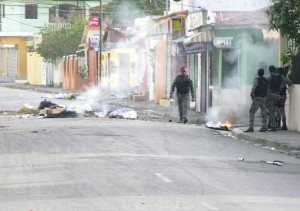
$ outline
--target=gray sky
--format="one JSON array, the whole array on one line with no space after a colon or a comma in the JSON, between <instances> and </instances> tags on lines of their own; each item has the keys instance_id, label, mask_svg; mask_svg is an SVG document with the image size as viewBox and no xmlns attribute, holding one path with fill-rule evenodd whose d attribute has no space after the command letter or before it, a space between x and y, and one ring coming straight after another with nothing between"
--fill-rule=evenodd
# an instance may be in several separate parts
<instances>
[{"instance_id":1,"label":"gray sky","mask_svg":"<svg viewBox=\"0 0 300 211\"><path fill-rule=\"evenodd\" d=\"M237 11L254 10L262 8L270 5L270 0L182 0L178 2L171 1L171 10L173 11L177 11L183 9L187 9L188 6L195 6L193 7L201 6L201 7L211 11Z\"/></svg>"}]
</instances>

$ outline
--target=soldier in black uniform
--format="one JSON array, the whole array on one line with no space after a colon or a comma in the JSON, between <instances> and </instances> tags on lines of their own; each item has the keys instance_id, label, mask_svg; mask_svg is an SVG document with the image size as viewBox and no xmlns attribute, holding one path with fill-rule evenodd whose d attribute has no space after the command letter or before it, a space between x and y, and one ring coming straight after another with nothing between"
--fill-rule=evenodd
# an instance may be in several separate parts
<instances>
[{"instance_id":1,"label":"soldier in black uniform","mask_svg":"<svg viewBox=\"0 0 300 211\"><path fill-rule=\"evenodd\" d=\"M263 124L259 132L265 132L267 129L267 113L266 100L268 88L268 81L264 76L263 78L264 73L264 69L260 68L258 71L258 77L255 78L253 84L250 96L251 96L252 100L252 103L249 111L250 113L250 120L249 122L250 124L248 129L243 132L254 132L254 120L255 114L259 107L261 109L262 121Z\"/></svg>"},{"instance_id":2,"label":"soldier in black uniform","mask_svg":"<svg viewBox=\"0 0 300 211\"><path fill-rule=\"evenodd\" d=\"M268 106L269 112L269 117L270 131L277 131L276 117L278 116L278 106L280 102L281 97L280 96L280 92L281 88L283 85L283 79L281 75L279 73L279 69L277 68L268 78L269 84L269 88L268 95L267 99L269 104Z\"/></svg>"},{"instance_id":3,"label":"soldier in black uniform","mask_svg":"<svg viewBox=\"0 0 300 211\"><path fill-rule=\"evenodd\" d=\"M180 75L178 75L175 79L172 84L170 95L170 99L171 99L176 86L176 93L178 102L179 116L179 122L187 123L187 110L189 107L189 94L191 91L192 101L193 103L195 99L194 95L193 82L189 76L187 75L187 71L185 67L181 67L180 71Z\"/></svg>"},{"instance_id":4,"label":"soldier in black uniform","mask_svg":"<svg viewBox=\"0 0 300 211\"><path fill-rule=\"evenodd\" d=\"M280 130L286 130L288 129L286 123L285 104L287 97L287 85L291 87L292 83L287 77L288 69L288 67L284 67L284 68L281 67L277 69L279 69L279 73L280 73L283 79L283 83L279 93L280 95L280 99L278 107L279 113L278 111L277 126ZM282 127L281 124L281 120L282 122Z\"/></svg>"}]
</instances>

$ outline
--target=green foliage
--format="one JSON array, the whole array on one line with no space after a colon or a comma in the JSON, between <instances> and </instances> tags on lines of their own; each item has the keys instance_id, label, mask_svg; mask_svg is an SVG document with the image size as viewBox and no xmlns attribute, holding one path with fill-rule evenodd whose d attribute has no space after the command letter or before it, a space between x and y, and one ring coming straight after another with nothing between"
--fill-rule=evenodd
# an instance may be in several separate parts
<instances>
[{"instance_id":1,"label":"green foliage","mask_svg":"<svg viewBox=\"0 0 300 211\"><path fill-rule=\"evenodd\" d=\"M300 45L300 38L299 34L300 28L300 1L298 0L271 0L273 4L267 9L266 13L269 19L270 25L270 29L272 29L280 32L282 36L284 36L293 41L297 49Z\"/></svg>"},{"instance_id":2,"label":"green foliage","mask_svg":"<svg viewBox=\"0 0 300 211\"><path fill-rule=\"evenodd\" d=\"M54 61L59 58L69 55L74 54L78 49L79 44L81 43L81 39L83 34L84 28L88 23L86 19L77 19L68 27L64 27L57 30L53 30L52 28L48 27L43 28L41 31L42 38L42 42L38 45L36 50L45 60L50 61Z\"/></svg>"},{"instance_id":3,"label":"green foliage","mask_svg":"<svg viewBox=\"0 0 300 211\"><path fill-rule=\"evenodd\" d=\"M295 77L294 69L292 66L294 59L300 55L300 38L299 34L300 30L300 0L271 0L273 4L267 9L266 13L269 19L270 25L270 29L274 30L279 31L282 36L287 38L289 42L289 48L287 53L281 54L281 60L284 67L289 67L292 71L289 72L289 77L293 82L296 80Z\"/></svg>"},{"instance_id":4,"label":"green foliage","mask_svg":"<svg viewBox=\"0 0 300 211\"><path fill-rule=\"evenodd\" d=\"M165 4L165 0L116 0L112 0L107 6L108 15L110 19L112 19L114 24L119 24L128 25L132 24L135 18L142 17L149 15L163 15L163 13L166 8Z\"/></svg>"}]
</instances>

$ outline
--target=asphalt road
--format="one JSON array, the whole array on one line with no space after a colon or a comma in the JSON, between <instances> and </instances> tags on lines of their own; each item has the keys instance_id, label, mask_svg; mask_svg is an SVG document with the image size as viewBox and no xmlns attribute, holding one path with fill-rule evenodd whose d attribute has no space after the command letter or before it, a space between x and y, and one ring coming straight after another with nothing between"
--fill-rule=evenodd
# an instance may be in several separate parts
<instances>
[{"instance_id":1,"label":"asphalt road","mask_svg":"<svg viewBox=\"0 0 300 211\"><path fill-rule=\"evenodd\" d=\"M223 211L253 211L257 210L288 211L298 211L300 206L300 160L287 155L229 137L223 136L212 130L195 125L161 122L100 118L91 117L48 119L39 119L35 118L21 119L4 115L0 115L0 205L1 211L35 211L45 210L66 211L70 210L91 211L204 211L218 210ZM265 161L283 160L282 166L265 163ZM238 158L244 158L243 162Z\"/></svg>"}]
</instances>

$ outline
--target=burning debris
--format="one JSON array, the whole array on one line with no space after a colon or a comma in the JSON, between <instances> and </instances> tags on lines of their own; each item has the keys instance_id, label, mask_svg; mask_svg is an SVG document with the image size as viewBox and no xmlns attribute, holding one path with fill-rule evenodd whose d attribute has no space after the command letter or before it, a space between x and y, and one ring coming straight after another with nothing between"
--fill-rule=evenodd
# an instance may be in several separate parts
<instances>
[{"instance_id":1,"label":"burning debris","mask_svg":"<svg viewBox=\"0 0 300 211\"><path fill-rule=\"evenodd\" d=\"M28 104L24 104L24 106L18 111L14 112L17 118L29 118L33 117L44 118L64 118L81 116L86 117L95 117L102 118L106 117L113 118L137 119L137 112L134 110L126 107L118 108L118 106L114 109L109 108L111 107L108 102L100 102L100 98L91 97L89 98L82 98L85 100L80 100L78 99L67 106L62 106L52 102L49 100L45 99L39 103L39 104L36 108Z\"/></svg>"},{"instance_id":2,"label":"burning debris","mask_svg":"<svg viewBox=\"0 0 300 211\"><path fill-rule=\"evenodd\" d=\"M208 128L216 130L231 131L228 129L232 127L232 123L230 121L226 121L223 123L218 123L216 124L212 122L208 122L204 125Z\"/></svg>"}]
</instances>

